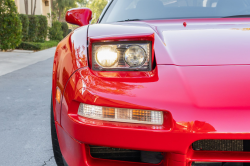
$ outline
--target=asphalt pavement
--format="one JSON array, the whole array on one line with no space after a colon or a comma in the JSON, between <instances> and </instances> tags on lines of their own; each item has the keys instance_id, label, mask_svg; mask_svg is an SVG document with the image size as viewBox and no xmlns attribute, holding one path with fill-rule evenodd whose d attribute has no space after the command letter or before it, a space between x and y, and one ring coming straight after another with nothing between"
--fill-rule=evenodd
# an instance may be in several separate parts
<instances>
[{"instance_id":1,"label":"asphalt pavement","mask_svg":"<svg viewBox=\"0 0 250 166\"><path fill-rule=\"evenodd\" d=\"M54 47L49 49L37 52L22 50L15 50L11 52L0 52L0 76L14 71L28 66L37 62L45 60L52 57L54 55L55 51L56 48Z\"/></svg>"},{"instance_id":2,"label":"asphalt pavement","mask_svg":"<svg viewBox=\"0 0 250 166\"><path fill-rule=\"evenodd\" d=\"M34 53L22 53L18 54L12 53L0 53L0 166L56 166L52 150L50 128L50 107L51 93L52 75L53 55L56 49L54 48L40 52ZM5 56L10 54L10 57Z\"/></svg>"}]
</instances>

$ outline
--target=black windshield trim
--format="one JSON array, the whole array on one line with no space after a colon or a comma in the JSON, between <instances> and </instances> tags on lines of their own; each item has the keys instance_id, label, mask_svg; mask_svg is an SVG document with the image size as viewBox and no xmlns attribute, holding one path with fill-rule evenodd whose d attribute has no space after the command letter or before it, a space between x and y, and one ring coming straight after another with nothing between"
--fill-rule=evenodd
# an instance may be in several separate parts
<instances>
[{"instance_id":1,"label":"black windshield trim","mask_svg":"<svg viewBox=\"0 0 250 166\"><path fill-rule=\"evenodd\" d=\"M134 21L141 21L143 19L127 19L128 20L115 21L117 22L121 22Z\"/></svg>"},{"instance_id":2,"label":"black windshield trim","mask_svg":"<svg viewBox=\"0 0 250 166\"><path fill-rule=\"evenodd\" d=\"M241 18L250 17L250 15L233 15L231 16L226 16L221 18Z\"/></svg>"},{"instance_id":3,"label":"black windshield trim","mask_svg":"<svg viewBox=\"0 0 250 166\"><path fill-rule=\"evenodd\" d=\"M149 21L164 20L182 20L197 19L212 19L219 18L217 19L221 18L225 18L223 17L177 17L175 18L163 18L147 19L143 19L133 20L130 22L137 21ZM117 23L128 22L130 21L125 21L121 20L123 21L108 22L102 23L103 24L110 24Z\"/></svg>"}]
</instances>

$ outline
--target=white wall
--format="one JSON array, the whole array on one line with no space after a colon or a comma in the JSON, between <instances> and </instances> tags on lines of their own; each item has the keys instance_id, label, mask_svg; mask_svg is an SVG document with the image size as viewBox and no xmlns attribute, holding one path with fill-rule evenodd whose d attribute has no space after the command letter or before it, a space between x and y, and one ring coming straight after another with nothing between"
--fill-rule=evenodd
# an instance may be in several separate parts
<instances>
[{"instance_id":1,"label":"white wall","mask_svg":"<svg viewBox=\"0 0 250 166\"><path fill-rule=\"evenodd\" d=\"M35 15L41 15L42 13L42 0L37 0L36 2L36 6ZM19 5L19 12L22 14L26 14L25 9L25 7L24 0L18 0L19 2L18 7ZM35 0L28 0L28 13L30 16L31 12L31 1L33 1L33 7L32 11L34 8Z\"/></svg>"}]
</instances>

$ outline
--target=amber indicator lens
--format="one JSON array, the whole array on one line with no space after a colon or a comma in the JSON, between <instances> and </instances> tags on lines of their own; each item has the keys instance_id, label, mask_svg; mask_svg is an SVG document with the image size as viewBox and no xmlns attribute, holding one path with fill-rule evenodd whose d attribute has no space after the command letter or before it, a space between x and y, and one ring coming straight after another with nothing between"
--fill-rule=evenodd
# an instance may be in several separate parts
<instances>
[{"instance_id":1,"label":"amber indicator lens","mask_svg":"<svg viewBox=\"0 0 250 166\"><path fill-rule=\"evenodd\" d=\"M59 89L60 88L56 88L56 99L59 104L61 101L61 93Z\"/></svg>"},{"instance_id":2,"label":"amber indicator lens","mask_svg":"<svg viewBox=\"0 0 250 166\"><path fill-rule=\"evenodd\" d=\"M113 108L103 107L102 109L103 117L106 118L115 118L115 109Z\"/></svg>"},{"instance_id":3,"label":"amber indicator lens","mask_svg":"<svg viewBox=\"0 0 250 166\"><path fill-rule=\"evenodd\" d=\"M151 121L151 111L139 110L132 110L132 118L133 120L146 121Z\"/></svg>"},{"instance_id":4,"label":"amber indicator lens","mask_svg":"<svg viewBox=\"0 0 250 166\"><path fill-rule=\"evenodd\" d=\"M163 123L163 112L161 111L142 110L136 109L115 108L109 107L95 106L93 105L83 104L81 103L78 110L78 115L89 118L102 120L113 121L121 122L134 123L154 124L158 125L162 125Z\"/></svg>"}]
</instances>

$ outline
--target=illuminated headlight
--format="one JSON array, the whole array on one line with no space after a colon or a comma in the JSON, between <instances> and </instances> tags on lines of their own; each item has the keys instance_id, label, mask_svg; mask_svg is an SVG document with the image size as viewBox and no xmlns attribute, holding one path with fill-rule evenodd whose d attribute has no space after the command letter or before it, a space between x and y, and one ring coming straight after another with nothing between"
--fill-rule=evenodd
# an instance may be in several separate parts
<instances>
[{"instance_id":1,"label":"illuminated headlight","mask_svg":"<svg viewBox=\"0 0 250 166\"><path fill-rule=\"evenodd\" d=\"M92 47L92 64L93 70L106 71L150 71L151 69L152 60L151 49L151 42L136 42L132 43L126 42L120 42L115 44L113 43L101 43L96 44L94 43Z\"/></svg>"},{"instance_id":2,"label":"illuminated headlight","mask_svg":"<svg viewBox=\"0 0 250 166\"><path fill-rule=\"evenodd\" d=\"M78 115L89 118L102 120L113 121L121 122L136 123L150 124L161 125L163 124L163 112L161 111L139 110L141 109L128 109L120 108L104 107L91 105L85 104L80 104L78 111Z\"/></svg>"},{"instance_id":3,"label":"illuminated headlight","mask_svg":"<svg viewBox=\"0 0 250 166\"><path fill-rule=\"evenodd\" d=\"M108 46L103 46L99 47L97 51L96 52L96 58L95 56L96 61L100 66L107 67L112 67L116 62L117 64L118 59L118 55L116 49L114 47L110 46L106 45Z\"/></svg>"}]
</instances>

